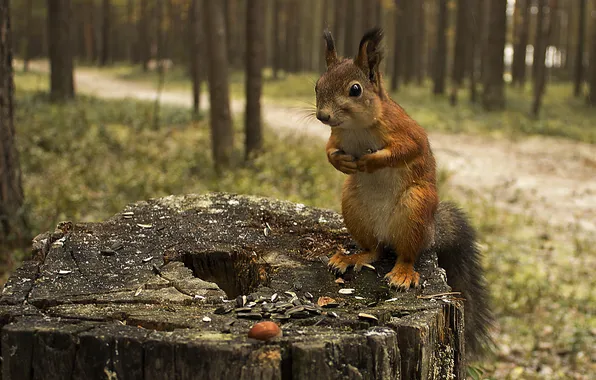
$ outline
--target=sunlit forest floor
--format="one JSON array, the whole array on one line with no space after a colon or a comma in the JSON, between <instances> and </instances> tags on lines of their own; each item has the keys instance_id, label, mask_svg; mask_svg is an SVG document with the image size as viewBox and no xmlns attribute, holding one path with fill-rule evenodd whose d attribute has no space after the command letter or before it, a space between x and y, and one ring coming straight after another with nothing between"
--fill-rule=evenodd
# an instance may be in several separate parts
<instances>
[{"instance_id":1,"label":"sunlit forest floor","mask_svg":"<svg viewBox=\"0 0 596 380\"><path fill-rule=\"evenodd\" d=\"M154 103L131 100L110 100L85 96L64 105L53 105L48 102L46 74L16 72L17 99L15 123L22 166L27 207L34 233L51 229L60 220L99 221L122 209L126 203L163 195L220 191L256 194L339 210L339 194L343 176L326 163L323 141L296 134L280 134L267 129L264 153L249 164L242 164L242 117L237 114L237 168L218 177L212 169L207 121L193 120L188 109L169 105L156 108ZM579 219L574 223L554 223L541 216L536 204L517 200L533 198L534 194L522 194L503 201L501 189L485 187L479 193L474 184L463 186L455 180L457 174L448 169L440 172L442 197L456 200L469 212L480 235L480 242L498 324L495 329L496 350L488 359L472 366L483 373L479 378L590 379L596 374L596 280L593 274L596 262L596 237ZM530 97L528 92L508 90L508 111L490 114L468 104L467 93L461 93L461 104L453 109L445 99L433 99L427 86L403 88L395 97L422 125L434 133L461 134L465 138L456 141L475 141L474 136L493 136L496 145L524 141L534 134L558 136L564 149L586 150L586 143L596 143L596 111L587 109L580 100L570 98L571 87L557 84L549 87L542 116L539 120L529 119ZM264 90L265 96L287 106L304 108L313 103L313 85L316 75L286 76L277 82L267 79ZM149 89L157 87L157 75L128 67L115 67L104 71L88 68L87 72L128 82ZM184 74L175 70L166 75L165 91L190 91ZM242 97L243 78L235 73L232 77L232 95ZM596 161L577 161L577 170L592 174L596 169ZM549 140L542 155L548 157L557 140ZM498 170L499 162L495 162L486 171ZM515 212L506 204L516 204Z\"/></svg>"}]
</instances>

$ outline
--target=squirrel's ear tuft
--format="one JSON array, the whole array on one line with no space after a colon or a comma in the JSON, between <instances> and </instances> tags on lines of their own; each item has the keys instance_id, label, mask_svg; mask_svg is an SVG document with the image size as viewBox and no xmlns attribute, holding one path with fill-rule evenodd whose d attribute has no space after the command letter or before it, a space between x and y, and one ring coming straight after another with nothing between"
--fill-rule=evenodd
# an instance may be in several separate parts
<instances>
[{"instance_id":1,"label":"squirrel's ear tuft","mask_svg":"<svg viewBox=\"0 0 596 380\"><path fill-rule=\"evenodd\" d=\"M374 28L366 33L362 38L359 47L358 53L354 61L358 67L360 67L368 76L371 82L376 83L379 79L379 65L383 57L383 51L381 46L381 42L383 38L383 32L381 28Z\"/></svg>"},{"instance_id":2,"label":"squirrel's ear tuft","mask_svg":"<svg viewBox=\"0 0 596 380\"><path fill-rule=\"evenodd\" d=\"M329 30L325 30L323 35L326 45L326 50L325 55L327 68L332 66L338 62L338 58L333 37Z\"/></svg>"}]
</instances>

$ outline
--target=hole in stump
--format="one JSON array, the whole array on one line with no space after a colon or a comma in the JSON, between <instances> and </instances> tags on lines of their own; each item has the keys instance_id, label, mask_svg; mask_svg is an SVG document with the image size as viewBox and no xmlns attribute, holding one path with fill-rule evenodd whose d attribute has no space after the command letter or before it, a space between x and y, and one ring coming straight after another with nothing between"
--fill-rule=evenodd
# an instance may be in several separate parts
<instances>
[{"instance_id":1,"label":"hole in stump","mask_svg":"<svg viewBox=\"0 0 596 380\"><path fill-rule=\"evenodd\" d=\"M272 267L268 264L263 262L258 262L258 256L249 255L245 253L218 251L209 251L207 252L191 252L183 254L183 262L185 266L193 271L194 276L215 283L225 292L229 299L235 298L239 295L249 294L260 285L267 285L269 282L269 275Z\"/></svg>"}]
</instances>

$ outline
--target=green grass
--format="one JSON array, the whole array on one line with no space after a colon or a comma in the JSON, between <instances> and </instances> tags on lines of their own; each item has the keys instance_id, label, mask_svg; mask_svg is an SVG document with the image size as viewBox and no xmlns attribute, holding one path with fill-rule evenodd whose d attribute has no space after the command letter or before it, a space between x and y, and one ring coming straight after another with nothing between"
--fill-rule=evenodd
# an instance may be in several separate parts
<instances>
[{"instance_id":1,"label":"green grass","mask_svg":"<svg viewBox=\"0 0 596 380\"><path fill-rule=\"evenodd\" d=\"M266 134L265 153L248 166L239 165L219 178L212 168L207 124L203 121L191 121L189 110L166 107L161 108L159 128L154 128L154 109L152 104L127 100L107 101L84 97L62 105L49 104L45 93L47 78L39 75L18 73L16 78L17 94L15 122L23 174L27 208L35 233L51 229L61 220L100 221L119 211L129 202L165 195L212 191L258 194L338 210L342 176L326 162L323 143L314 143L312 139L278 138L270 133ZM485 266L498 324L496 332L497 353L475 367L484 371L482 378L564 379L569 378L588 379L594 371L596 320L596 278L592 275L596 264L596 241L583 239L572 230L558 230L521 215L513 215L494 207L489 197L471 193L461 194L449 191L449 173L442 172L441 177L443 196L457 201L467 210L479 232L481 248L485 255ZM498 120L528 125L526 134L539 132L535 123L556 123L568 124L593 114L577 105L576 114L562 107L545 108L545 112L553 112L553 120L533 121L524 116L523 108L488 115L466 104L454 111L445 101L432 102L425 89L409 88L396 97L418 119L430 129L460 132L493 132L492 123ZM285 94L300 96L306 93L306 76L295 76L268 87L268 91L284 91L279 83L295 83ZM239 132L236 137L236 161L240 163L242 141ZM589 137L578 132L567 137L590 141ZM580 124L588 130L589 118ZM562 134L563 127L551 126Z\"/></svg>"},{"instance_id":2,"label":"green grass","mask_svg":"<svg viewBox=\"0 0 596 380\"><path fill-rule=\"evenodd\" d=\"M486 113L479 104L470 104L468 89L460 91L459 104L453 108L446 97L436 97L431 94L431 82L421 87L413 85L405 86L391 96L399 103L427 130L451 133L478 133L517 138L528 135L543 135L561 137L596 144L596 127L593 122L596 118L596 109L587 107L584 98L573 98L571 85L567 83L556 82L548 83L540 118L535 118L530 115L532 99L532 90L529 85L523 90L506 87L507 106L504 112ZM266 99L279 103L314 107L314 85L319 73L281 74L281 79L276 81L271 78L271 70L267 68L264 72L264 85L263 94ZM153 72L143 72L138 66L115 66L104 71L117 78L149 86L157 86L157 74ZM165 75L165 89L172 91L190 91L190 82L183 68L175 67ZM232 97L244 98L244 75L240 72L233 72L229 78ZM85 70L97 70L92 67Z\"/></svg>"}]
</instances>

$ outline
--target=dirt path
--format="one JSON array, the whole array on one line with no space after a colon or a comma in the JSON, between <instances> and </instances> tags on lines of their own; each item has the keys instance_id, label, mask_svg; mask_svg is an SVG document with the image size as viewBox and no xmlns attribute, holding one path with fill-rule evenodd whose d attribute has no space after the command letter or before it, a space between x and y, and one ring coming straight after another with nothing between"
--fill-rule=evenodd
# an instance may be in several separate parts
<instances>
[{"instance_id":1,"label":"dirt path","mask_svg":"<svg viewBox=\"0 0 596 380\"><path fill-rule=\"evenodd\" d=\"M562 139L543 137L530 137L516 141L480 136L433 133L429 136L440 167L446 168L452 173L450 183L464 191L473 191L472 196L481 196L508 210L519 213L531 213L538 219L559 227L576 228L588 234L596 232L596 146ZM96 72L77 71L76 78L78 91L106 98L119 98L128 97L146 100L155 100L156 90L144 85L121 81ZM263 109L264 121L275 130L285 133L304 133L324 139L328 138L329 130L317 121L305 119L303 113L296 109L265 102ZM163 103L191 107L190 93L180 92L163 92L160 97ZM243 102L235 99L232 103L232 112L243 112ZM209 101L204 97L203 106Z\"/></svg>"}]
</instances>

